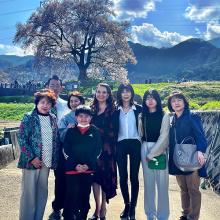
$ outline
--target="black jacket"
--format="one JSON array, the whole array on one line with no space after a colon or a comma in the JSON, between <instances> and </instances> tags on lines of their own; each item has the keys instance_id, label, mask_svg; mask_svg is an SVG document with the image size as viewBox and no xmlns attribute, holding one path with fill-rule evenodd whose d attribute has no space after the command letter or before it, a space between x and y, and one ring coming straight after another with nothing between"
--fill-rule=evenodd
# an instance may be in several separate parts
<instances>
[{"instance_id":1,"label":"black jacket","mask_svg":"<svg viewBox=\"0 0 220 220\"><path fill-rule=\"evenodd\" d=\"M69 128L66 134L63 146L64 151L64 155L66 159L65 164L65 169L66 171L75 170L75 167L79 164L86 164L89 168L89 170L93 171L97 170L96 169L97 158L100 153L102 144L100 133L96 127L92 126L83 134L81 134L81 133L77 126L73 128Z\"/></svg>"},{"instance_id":2,"label":"black jacket","mask_svg":"<svg viewBox=\"0 0 220 220\"><path fill-rule=\"evenodd\" d=\"M113 128L115 139L116 142L118 139L119 128L119 124L120 110L118 110L120 109L116 110L113 114L112 118ZM142 107L140 105L134 104L134 105L136 108L136 110L134 110L135 117L136 119L136 124L138 130L138 116L142 111Z\"/></svg>"}]
</instances>

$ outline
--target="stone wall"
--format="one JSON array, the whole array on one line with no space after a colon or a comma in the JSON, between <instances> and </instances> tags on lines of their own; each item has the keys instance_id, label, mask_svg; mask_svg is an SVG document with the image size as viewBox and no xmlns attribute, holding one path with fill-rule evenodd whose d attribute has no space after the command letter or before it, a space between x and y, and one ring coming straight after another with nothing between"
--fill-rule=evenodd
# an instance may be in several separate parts
<instances>
[{"instance_id":1,"label":"stone wall","mask_svg":"<svg viewBox=\"0 0 220 220\"><path fill-rule=\"evenodd\" d=\"M8 138L9 142L9 144L8 145L4 145L0 146L0 169L2 168L12 161L18 158L19 154L19 146L17 138L17 135L18 129L13 129L15 130L8 129L5 133L5 138Z\"/></svg>"},{"instance_id":2,"label":"stone wall","mask_svg":"<svg viewBox=\"0 0 220 220\"><path fill-rule=\"evenodd\" d=\"M210 184L211 184L214 191L220 195L220 111L203 111L197 113L201 116L201 117L207 140L208 144L208 148L206 152L207 158L206 165L206 169L209 179Z\"/></svg>"}]
</instances>

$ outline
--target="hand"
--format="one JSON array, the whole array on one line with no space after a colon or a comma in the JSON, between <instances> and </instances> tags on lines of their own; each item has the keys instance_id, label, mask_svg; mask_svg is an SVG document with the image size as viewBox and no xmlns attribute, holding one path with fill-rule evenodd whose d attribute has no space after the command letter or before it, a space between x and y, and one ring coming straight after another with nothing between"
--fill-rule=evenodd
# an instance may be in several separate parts
<instances>
[{"instance_id":1,"label":"hand","mask_svg":"<svg viewBox=\"0 0 220 220\"><path fill-rule=\"evenodd\" d=\"M76 126L73 124L68 124L67 128L74 128Z\"/></svg>"},{"instance_id":2,"label":"hand","mask_svg":"<svg viewBox=\"0 0 220 220\"><path fill-rule=\"evenodd\" d=\"M75 167L75 169L76 171L82 173L80 172L84 172L83 165L79 164Z\"/></svg>"},{"instance_id":3,"label":"hand","mask_svg":"<svg viewBox=\"0 0 220 220\"><path fill-rule=\"evenodd\" d=\"M31 162L31 163L34 167L38 169L41 168L42 164L42 160L41 162L37 156L36 158L34 158Z\"/></svg>"},{"instance_id":4,"label":"hand","mask_svg":"<svg viewBox=\"0 0 220 220\"><path fill-rule=\"evenodd\" d=\"M152 159L149 159L146 155L146 161L148 162Z\"/></svg>"},{"instance_id":5,"label":"hand","mask_svg":"<svg viewBox=\"0 0 220 220\"><path fill-rule=\"evenodd\" d=\"M203 166L205 162L205 158L203 153L200 151L198 151L198 159L199 163Z\"/></svg>"}]
</instances>

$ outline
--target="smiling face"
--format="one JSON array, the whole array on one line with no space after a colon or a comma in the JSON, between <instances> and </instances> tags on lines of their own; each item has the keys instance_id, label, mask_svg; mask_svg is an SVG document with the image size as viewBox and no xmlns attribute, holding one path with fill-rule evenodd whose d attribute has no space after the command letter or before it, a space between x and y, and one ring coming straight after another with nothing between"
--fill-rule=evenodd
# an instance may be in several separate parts
<instances>
[{"instance_id":1,"label":"smiling face","mask_svg":"<svg viewBox=\"0 0 220 220\"><path fill-rule=\"evenodd\" d=\"M78 114L76 117L77 123L84 126L90 124L91 120L92 117L88 114L82 113Z\"/></svg>"},{"instance_id":2,"label":"smiling face","mask_svg":"<svg viewBox=\"0 0 220 220\"><path fill-rule=\"evenodd\" d=\"M41 98L37 105L37 108L40 113L44 114L48 114L52 106L52 104L47 97L42 97L44 98Z\"/></svg>"},{"instance_id":3,"label":"smiling face","mask_svg":"<svg viewBox=\"0 0 220 220\"><path fill-rule=\"evenodd\" d=\"M57 95L55 96L59 96L59 94L62 90L62 88L60 80L51 79L49 83L48 88L52 90Z\"/></svg>"},{"instance_id":4,"label":"smiling face","mask_svg":"<svg viewBox=\"0 0 220 220\"><path fill-rule=\"evenodd\" d=\"M106 88L103 86L98 86L98 88L97 88L95 96L98 102L106 102L109 96L109 95Z\"/></svg>"},{"instance_id":5,"label":"smiling face","mask_svg":"<svg viewBox=\"0 0 220 220\"><path fill-rule=\"evenodd\" d=\"M80 99L79 98L75 96L71 96L69 104L71 108L71 110L75 110L81 103Z\"/></svg>"},{"instance_id":6,"label":"smiling face","mask_svg":"<svg viewBox=\"0 0 220 220\"><path fill-rule=\"evenodd\" d=\"M185 107L184 100L180 98L174 96L171 100L171 105L173 109L176 113L180 113L183 112Z\"/></svg>"},{"instance_id":7,"label":"smiling face","mask_svg":"<svg viewBox=\"0 0 220 220\"><path fill-rule=\"evenodd\" d=\"M132 96L131 91L130 91L126 89L124 89L121 94L122 101L125 102L130 102Z\"/></svg>"}]
</instances>

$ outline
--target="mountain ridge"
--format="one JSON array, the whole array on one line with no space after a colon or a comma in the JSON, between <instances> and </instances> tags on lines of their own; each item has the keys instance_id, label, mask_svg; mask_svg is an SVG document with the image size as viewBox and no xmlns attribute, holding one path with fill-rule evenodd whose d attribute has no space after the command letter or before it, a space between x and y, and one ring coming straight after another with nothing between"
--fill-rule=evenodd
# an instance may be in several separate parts
<instances>
[{"instance_id":1,"label":"mountain ridge","mask_svg":"<svg viewBox=\"0 0 220 220\"><path fill-rule=\"evenodd\" d=\"M150 46L145 46L138 43L128 42L135 55L137 60L137 65L127 64L126 66L128 73L128 77L132 83L142 83L146 80L150 79L155 80L178 80L183 78L189 80L220 80L220 48L215 47L213 42L218 42L218 38L213 41L207 41L197 38L191 38L172 47L168 48L158 48ZM10 80L15 80L23 71L27 79L29 75L31 79L39 75L34 65L34 56L26 56L22 57L11 55L0 55L0 73L3 72L7 74ZM45 72L48 70L50 63L46 62ZM73 68L69 71L75 72L77 70ZM69 72L68 78L72 76Z\"/></svg>"}]
</instances>

